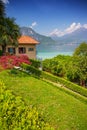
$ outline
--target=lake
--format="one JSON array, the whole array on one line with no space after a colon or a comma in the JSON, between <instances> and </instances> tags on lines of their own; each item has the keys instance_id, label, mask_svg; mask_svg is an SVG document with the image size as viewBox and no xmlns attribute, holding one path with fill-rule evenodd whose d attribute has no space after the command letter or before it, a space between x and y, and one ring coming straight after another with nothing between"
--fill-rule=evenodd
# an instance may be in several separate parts
<instances>
[{"instance_id":1,"label":"lake","mask_svg":"<svg viewBox=\"0 0 87 130\"><path fill-rule=\"evenodd\" d=\"M58 52L37 52L37 59L41 59L44 60L42 59L52 58L56 56L61 54L62 55L72 55L74 53L72 52L60 52L56 51Z\"/></svg>"}]
</instances>

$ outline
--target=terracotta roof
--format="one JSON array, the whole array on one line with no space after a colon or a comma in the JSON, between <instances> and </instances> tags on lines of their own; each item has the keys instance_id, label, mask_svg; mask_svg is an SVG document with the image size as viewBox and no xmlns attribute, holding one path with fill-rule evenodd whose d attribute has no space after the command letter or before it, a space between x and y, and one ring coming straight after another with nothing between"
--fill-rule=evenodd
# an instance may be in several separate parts
<instances>
[{"instance_id":1,"label":"terracotta roof","mask_svg":"<svg viewBox=\"0 0 87 130\"><path fill-rule=\"evenodd\" d=\"M29 36L23 36L25 35L21 36L18 40L19 44L39 44L39 42L31 37Z\"/></svg>"}]
</instances>

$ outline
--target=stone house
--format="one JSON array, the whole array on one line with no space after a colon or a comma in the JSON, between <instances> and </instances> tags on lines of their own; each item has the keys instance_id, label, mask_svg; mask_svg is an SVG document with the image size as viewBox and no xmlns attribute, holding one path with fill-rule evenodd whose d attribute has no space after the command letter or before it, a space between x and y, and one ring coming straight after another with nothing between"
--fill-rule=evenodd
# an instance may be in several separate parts
<instances>
[{"instance_id":1,"label":"stone house","mask_svg":"<svg viewBox=\"0 0 87 130\"><path fill-rule=\"evenodd\" d=\"M39 42L31 37L30 36L26 36L22 35L18 40L18 46L17 47L13 46L10 45L6 47L6 53L8 53L18 55L25 54L31 59L36 59L36 45L40 43Z\"/></svg>"}]
</instances>

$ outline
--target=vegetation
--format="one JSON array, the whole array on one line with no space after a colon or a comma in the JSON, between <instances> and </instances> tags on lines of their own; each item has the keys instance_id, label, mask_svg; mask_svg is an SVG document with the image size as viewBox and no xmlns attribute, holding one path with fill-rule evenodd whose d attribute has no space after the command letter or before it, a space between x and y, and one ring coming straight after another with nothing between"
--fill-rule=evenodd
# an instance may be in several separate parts
<instances>
[{"instance_id":1,"label":"vegetation","mask_svg":"<svg viewBox=\"0 0 87 130\"><path fill-rule=\"evenodd\" d=\"M31 61L30 63L29 59L27 55L13 56L15 55L12 56L11 55L7 56L1 56L0 59L0 65L2 69L11 69L15 67L13 66L17 66L17 67L21 65L22 63L31 64Z\"/></svg>"},{"instance_id":2,"label":"vegetation","mask_svg":"<svg viewBox=\"0 0 87 130\"><path fill-rule=\"evenodd\" d=\"M87 56L87 43L85 42L82 43L76 48L74 52L74 56Z\"/></svg>"},{"instance_id":3,"label":"vegetation","mask_svg":"<svg viewBox=\"0 0 87 130\"><path fill-rule=\"evenodd\" d=\"M10 56L4 56L0 57L0 70L5 69L12 68L16 65L17 66L21 66L22 68L26 73L20 71L15 69L11 69L11 71L4 71L0 72L0 79L4 81L6 86L5 88L4 83L0 81L0 126L1 130L53 130L53 128L48 125L51 124L55 129L64 130L66 129L71 130L86 130L87 128L87 90L66 80L67 79L83 86L86 86L87 80L87 43L82 43L75 51L72 57L70 56L62 56L60 55L51 59L47 59L43 61L43 70L48 71L46 72L43 72L37 69L40 67L40 61L30 60L26 57L20 56L22 57ZM0 55L5 54L6 54L6 47L7 45L11 45L16 46L18 43L17 39L20 36L19 27L15 22L15 18L10 18L5 15L5 7L2 1L0 0L0 44L2 48L2 51L0 51ZM42 78L46 79L50 81L58 83L67 88L71 90L68 90L62 87L59 87L50 83L43 81ZM43 112L44 117L42 118L41 112ZM57 77L56 76L58 76L65 78L66 79L64 79ZM35 77L41 77L41 79L39 78L40 79L34 78ZM46 73L48 72L52 73L52 74L50 74ZM47 119L49 123L46 123ZM53 74L57 75L55 76L52 75ZM71 92L73 91L77 93L75 93ZM32 65L27 65L27 64L31 64ZM31 75L35 76L33 77L31 76ZM36 109L37 107L38 111Z\"/></svg>"},{"instance_id":4,"label":"vegetation","mask_svg":"<svg viewBox=\"0 0 87 130\"><path fill-rule=\"evenodd\" d=\"M24 70L29 74L33 75L35 77L40 78L41 74L41 71L36 68L31 65L33 64L30 65L23 63L22 62L21 66L23 70Z\"/></svg>"},{"instance_id":5,"label":"vegetation","mask_svg":"<svg viewBox=\"0 0 87 130\"><path fill-rule=\"evenodd\" d=\"M26 104L32 107L35 106L38 110L39 114L43 112L44 118L44 120L48 121L51 125L52 126L56 128L54 129L64 130L68 129L69 130L74 130L72 129L79 130L86 130L87 126L87 104L79 100L78 100L69 94L68 94L65 92L60 90L59 88L45 82L39 79L37 79L28 75L25 76L21 75L21 71L20 74L20 76L18 75L11 74L7 71L4 71L0 72L0 79L4 81L7 88L8 89L12 90L13 93L17 96L17 95L22 97ZM9 98L11 98L10 95ZM8 101L9 103L9 100ZM21 105L20 106L21 108Z\"/></svg>"},{"instance_id":6,"label":"vegetation","mask_svg":"<svg viewBox=\"0 0 87 130\"><path fill-rule=\"evenodd\" d=\"M1 18L5 16L5 8L3 3L2 0L0 0L0 21L1 19Z\"/></svg>"},{"instance_id":7,"label":"vegetation","mask_svg":"<svg viewBox=\"0 0 87 130\"><path fill-rule=\"evenodd\" d=\"M61 77L66 78L69 80L82 86L86 86L87 82L87 43L83 43L77 48L76 49L73 55L74 56L67 56L59 55L51 59L47 59L43 61L43 70L49 72L53 74Z\"/></svg>"},{"instance_id":8,"label":"vegetation","mask_svg":"<svg viewBox=\"0 0 87 130\"><path fill-rule=\"evenodd\" d=\"M46 72L42 72L42 78L43 78L55 83L60 83L62 86L63 88L63 86L73 91L82 95L83 96L87 97L87 89L83 88L82 88L79 86L71 82L59 77L53 75ZM87 103L87 100L85 100L86 101Z\"/></svg>"},{"instance_id":9,"label":"vegetation","mask_svg":"<svg viewBox=\"0 0 87 130\"><path fill-rule=\"evenodd\" d=\"M1 44L3 54L6 54L6 46L9 45L17 46L18 44L18 37L20 36L19 27L16 23L15 24L14 18L4 18L2 21L0 28L0 46Z\"/></svg>"},{"instance_id":10,"label":"vegetation","mask_svg":"<svg viewBox=\"0 0 87 130\"><path fill-rule=\"evenodd\" d=\"M23 130L21 129L26 130L52 130L54 129L50 127L48 123L45 122L41 116L37 111L35 107L30 107L26 106L20 97L16 96L14 96L11 92L11 91L5 89L5 88L4 84L0 81L0 91L1 89L0 94L0 126L1 130Z\"/></svg>"},{"instance_id":11,"label":"vegetation","mask_svg":"<svg viewBox=\"0 0 87 130\"><path fill-rule=\"evenodd\" d=\"M80 81L80 85L85 86L86 86L87 80L87 43L83 42L84 43L80 44L81 45L76 48L73 56L75 60L75 68L77 68L77 70L78 74L77 72L79 83Z\"/></svg>"},{"instance_id":12,"label":"vegetation","mask_svg":"<svg viewBox=\"0 0 87 130\"><path fill-rule=\"evenodd\" d=\"M4 10L5 8L3 2L0 0L0 44L2 48L2 52L4 56L6 53L6 46L9 45L14 45L12 46L18 45L18 38L20 35L19 26L15 23L15 19L13 18L6 17L6 15L4 15L5 11Z\"/></svg>"},{"instance_id":13,"label":"vegetation","mask_svg":"<svg viewBox=\"0 0 87 130\"><path fill-rule=\"evenodd\" d=\"M38 68L39 68L41 64L39 60L30 59L30 61L33 67Z\"/></svg>"}]
</instances>

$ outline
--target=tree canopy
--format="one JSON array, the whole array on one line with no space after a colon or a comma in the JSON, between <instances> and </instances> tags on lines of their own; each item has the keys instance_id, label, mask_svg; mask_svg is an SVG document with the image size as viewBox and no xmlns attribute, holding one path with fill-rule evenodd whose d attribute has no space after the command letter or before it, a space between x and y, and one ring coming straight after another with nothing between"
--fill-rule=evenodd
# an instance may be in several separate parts
<instances>
[{"instance_id":1,"label":"tree canopy","mask_svg":"<svg viewBox=\"0 0 87 130\"><path fill-rule=\"evenodd\" d=\"M5 54L6 52L6 46L10 44L10 45L14 45L14 46L18 44L18 38L20 35L19 26L15 23L15 19L13 18L6 17L5 12L5 8L4 3L0 0L0 44L2 48L2 53Z\"/></svg>"},{"instance_id":2,"label":"tree canopy","mask_svg":"<svg viewBox=\"0 0 87 130\"><path fill-rule=\"evenodd\" d=\"M83 55L87 56L87 43L85 42L82 43L76 48L74 52L74 56L85 56Z\"/></svg>"},{"instance_id":3,"label":"tree canopy","mask_svg":"<svg viewBox=\"0 0 87 130\"><path fill-rule=\"evenodd\" d=\"M5 15L5 7L3 2L1 1L3 0L0 0L0 20L2 16L3 18Z\"/></svg>"}]
</instances>

